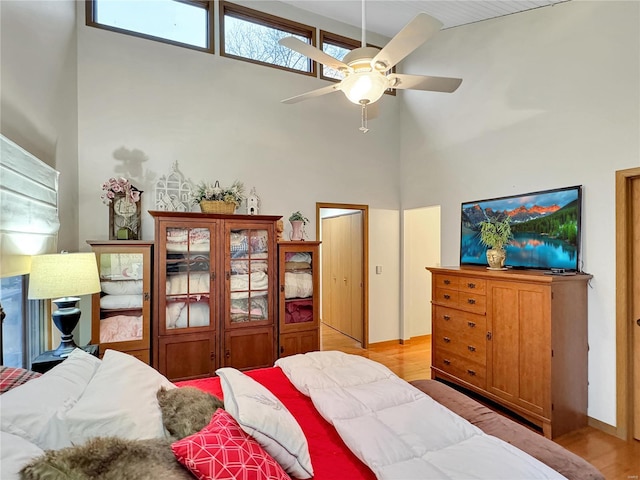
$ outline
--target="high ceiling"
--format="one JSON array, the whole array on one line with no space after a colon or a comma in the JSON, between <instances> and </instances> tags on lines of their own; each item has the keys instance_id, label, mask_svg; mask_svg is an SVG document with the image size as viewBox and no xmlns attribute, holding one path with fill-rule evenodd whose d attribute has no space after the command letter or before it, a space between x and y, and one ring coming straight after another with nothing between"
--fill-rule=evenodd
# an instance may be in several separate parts
<instances>
[{"instance_id":1,"label":"high ceiling","mask_svg":"<svg viewBox=\"0 0 640 480\"><path fill-rule=\"evenodd\" d=\"M440 20L444 24L443 28L449 28L542 7L547 7L569 0L366 0L365 5L365 18L367 30L391 38L419 13L424 12ZM358 0L280 0L284 3L360 28L362 24L362 1Z\"/></svg>"}]
</instances>

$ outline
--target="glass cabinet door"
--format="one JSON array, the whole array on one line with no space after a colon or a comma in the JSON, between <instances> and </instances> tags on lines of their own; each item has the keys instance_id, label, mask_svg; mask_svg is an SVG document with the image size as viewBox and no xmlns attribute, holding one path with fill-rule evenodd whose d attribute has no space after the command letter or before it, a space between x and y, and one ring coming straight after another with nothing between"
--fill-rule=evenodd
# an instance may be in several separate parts
<instances>
[{"instance_id":1,"label":"glass cabinet door","mask_svg":"<svg viewBox=\"0 0 640 480\"><path fill-rule=\"evenodd\" d=\"M166 285L165 296L165 322L163 326L166 333L196 327L209 327L211 322L210 308L213 295L212 268L212 262L211 253L215 236L209 227L196 228L188 227L166 227L166 257L164 261L164 277Z\"/></svg>"},{"instance_id":2,"label":"glass cabinet door","mask_svg":"<svg viewBox=\"0 0 640 480\"><path fill-rule=\"evenodd\" d=\"M298 250L300 251L284 251L284 317L282 326L286 329L296 326L306 329L317 320L314 310L314 278L315 258L314 251Z\"/></svg>"},{"instance_id":3,"label":"glass cabinet door","mask_svg":"<svg viewBox=\"0 0 640 480\"><path fill-rule=\"evenodd\" d=\"M270 260L268 229L234 229L230 230L229 249L230 262L229 269L230 306L226 317L228 326L237 326L241 323L254 322L267 323L273 321L269 317L269 266Z\"/></svg>"},{"instance_id":4,"label":"glass cabinet door","mask_svg":"<svg viewBox=\"0 0 640 480\"><path fill-rule=\"evenodd\" d=\"M143 322L145 301L150 300L144 296L149 295L144 289L144 253L101 253L97 253L102 293L99 296L99 316L97 340L101 344L142 341L144 334Z\"/></svg>"}]
</instances>

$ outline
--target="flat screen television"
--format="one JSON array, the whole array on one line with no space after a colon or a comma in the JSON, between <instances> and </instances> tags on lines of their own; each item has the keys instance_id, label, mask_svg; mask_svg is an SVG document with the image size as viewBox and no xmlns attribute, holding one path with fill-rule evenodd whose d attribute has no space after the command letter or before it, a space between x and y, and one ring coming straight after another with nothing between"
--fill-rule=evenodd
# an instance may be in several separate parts
<instances>
[{"instance_id":1,"label":"flat screen television","mask_svg":"<svg viewBox=\"0 0 640 480\"><path fill-rule=\"evenodd\" d=\"M579 271L581 219L581 186L568 187L503 197L462 203L461 210L461 226L460 265L487 265L486 252L487 248L482 245L479 238L480 222L487 219L510 217L513 237L506 247L505 267L533 269L563 269L567 271Z\"/></svg>"}]
</instances>

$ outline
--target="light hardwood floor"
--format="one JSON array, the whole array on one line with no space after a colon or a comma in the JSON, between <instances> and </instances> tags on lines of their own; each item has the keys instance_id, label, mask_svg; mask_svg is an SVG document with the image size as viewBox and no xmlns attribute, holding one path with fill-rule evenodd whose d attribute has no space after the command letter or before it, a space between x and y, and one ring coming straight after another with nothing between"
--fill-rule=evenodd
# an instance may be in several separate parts
<instances>
[{"instance_id":1,"label":"light hardwood floor","mask_svg":"<svg viewBox=\"0 0 640 480\"><path fill-rule=\"evenodd\" d=\"M408 344L401 345L397 342L387 342L372 345L367 349L361 348L360 343L327 326L321 325L321 350L337 350L366 357L385 365L400 377L408 381L419 379L430 378L431 349L430 336L426 336L412 339ZM588 461L601 471L607 480L640 480L640 442L634 441L626 442L592 427L588 427L562 436L554 441Z\"/></svg>"}]
</instances>

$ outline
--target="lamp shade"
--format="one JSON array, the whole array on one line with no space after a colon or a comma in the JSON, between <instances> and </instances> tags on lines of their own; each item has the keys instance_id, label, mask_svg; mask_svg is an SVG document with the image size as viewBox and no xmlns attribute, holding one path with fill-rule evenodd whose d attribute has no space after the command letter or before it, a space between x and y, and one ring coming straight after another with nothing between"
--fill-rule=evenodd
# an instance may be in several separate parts
<instances>
[{"instance_id":1,"label":"lamp shade","mask_svg":"<svg viewBox=\"0 0 640 480\"><path fill-rule=\"evenodd\" d=\"M29 299L51 299L62 297L80 296L99 292L101 289L97 266L96 258L94 253L62 253L33 256L31 260L31 265L28 296Z\"/></svg>"},{"instance_id":2,"label":"lamp shade","mask_svg":"<svg viewBox=\"0 0 640 480\"><path fill-rule=\"evenodd\" d=\"M341 88L347 97L352 103L359 104L372 104L380 98L388 87L389 82L385 76L378 72L357 72L350 75L343 80Z\"/></svg>"}]
</instances>

